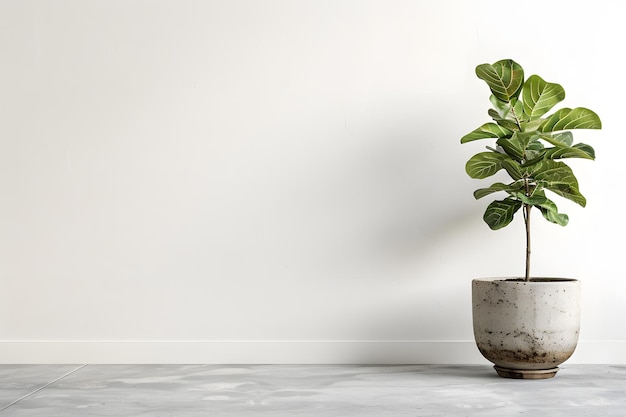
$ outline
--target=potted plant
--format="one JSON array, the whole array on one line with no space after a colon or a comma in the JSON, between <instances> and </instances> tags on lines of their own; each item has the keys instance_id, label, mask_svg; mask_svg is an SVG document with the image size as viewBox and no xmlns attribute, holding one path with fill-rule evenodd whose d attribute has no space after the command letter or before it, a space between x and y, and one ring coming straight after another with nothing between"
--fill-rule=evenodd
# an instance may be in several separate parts
<instances>
[{"instance_id":1,"label":"potted plant","mask_svg":"<svg viewBox=\"0 0 626 417\"><path fill-rule=\"evenodd\" d=\"M476 343L483 356L493 363L498 374L503 377L537 379L553 377L558 370L558 366L572 355L577 344L580 318L580 284L578 280L566 278L533 278L530 273L531 237L531 216L538 212L548 221L564 227L568 222L568 216L558 211L556 204L551 199L553 195L565 198L584 207L587 199L579 192L578 182L572 170L563 160L569 158L596 159L593 147L583 143L573 143L572 129L601 129L601 121L596 113L586 108L562 108L547 115L565 96L564 89L558 84L547 82L535 74L525 79L523 68L513 60L507 59L491 64L483 64L476 67L476 76L486 82L491 91L490 101L493 107L487 113L493 119L463 137L461 143L484 139L495 140L495 144L470 158L466 165L466 174L475 179L487 178L497 174L509 177L506 182L498 182L474 192L474 198L479 199L496 193L503 197L490 202L482 218L493 231L510 225L516 213L521 212L524 221L526 242L525 275L519 278L479 279L472 280L473 324Z\"/></svg>"}]
</instances>

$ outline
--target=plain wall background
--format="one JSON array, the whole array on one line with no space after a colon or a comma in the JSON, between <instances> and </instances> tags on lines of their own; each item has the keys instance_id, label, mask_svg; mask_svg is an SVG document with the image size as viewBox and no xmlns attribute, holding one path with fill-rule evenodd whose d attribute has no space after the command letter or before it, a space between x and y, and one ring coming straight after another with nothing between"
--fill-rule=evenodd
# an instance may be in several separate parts
<instances>
[{"instance_id":1,"label":"plain wall background","mask_svg":"<svg viewBox=\"0 0 626 417\"><path fill-rule=\"evenodd\" d=\"M562 106L587 106L602 116L604 130L575 132L575 138L596 147L597 161L572 161L588 204L585 210L563 200L556 202L571 218L565 229L536 218L534 224L533 275L577 277L583 281L584 300L581 346L573 362L626 362L626 325L626 285L623 275L622 157L626 150L620 127L626 86L623 81L626 4L610 1L387 1L204 1L4 0L0 6L0 362L439 362L484 363L472 346L470 284L472 277L523 275L524 239L522 218L507 229L492 233L481 219L489 199L474 201L472 191L491 182L470 180L464 172L465 161L489 142L459 143L459 138L488 120L488 87L473 74L477 64L512 57L531 74L562 84L568 95Z\"/></svg>"}]
</instances>

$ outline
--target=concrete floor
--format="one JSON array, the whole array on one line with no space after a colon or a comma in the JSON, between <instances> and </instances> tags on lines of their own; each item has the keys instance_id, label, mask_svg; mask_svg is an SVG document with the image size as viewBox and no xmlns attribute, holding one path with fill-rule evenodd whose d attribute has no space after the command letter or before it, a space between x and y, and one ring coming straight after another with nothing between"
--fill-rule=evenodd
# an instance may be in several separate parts
<instances>
[{"instance_id":1,"label":"concrete floor","mask_svg":"<svg viewBox=\"0 0 626 417\"><path fill-rule=\"evenodd\" d=\"M139 416L153 417L290 416L374 416L378 417L473 416L568 416L626 416L626 366L594 365L564 365L554 379L537 381L501 379L490 366L449 366L423 365L389 366L317 365L88 365L0 365L0 417Z\"/></svg>"}]
</instances>

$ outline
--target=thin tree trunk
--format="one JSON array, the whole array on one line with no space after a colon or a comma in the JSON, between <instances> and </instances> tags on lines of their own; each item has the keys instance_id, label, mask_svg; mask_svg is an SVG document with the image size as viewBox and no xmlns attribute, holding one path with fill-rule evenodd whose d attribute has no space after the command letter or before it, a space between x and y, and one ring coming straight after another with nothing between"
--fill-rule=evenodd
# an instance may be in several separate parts
<instances>
[{"instance_id":1,"label":"thin tree trunk","mask_svg":"<svg viewBox=\"0 0 626 417\"><path fill-rule=\"evenodd\" d=\"M526 264L525 281L530 281L530 258L531 252L530 219L530 211L533 206L526 204L524 206L524 215L526 230Z\"/></svg>"}]
</instances>

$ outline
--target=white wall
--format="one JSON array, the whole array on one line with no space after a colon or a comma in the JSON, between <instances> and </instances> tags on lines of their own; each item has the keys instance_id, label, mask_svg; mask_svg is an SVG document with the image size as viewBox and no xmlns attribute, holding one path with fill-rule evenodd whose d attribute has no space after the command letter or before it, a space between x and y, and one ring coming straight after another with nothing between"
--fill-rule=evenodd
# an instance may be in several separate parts
<instances>
[{"instance_id":1,"label":"white wall","mask_svg":"<svg viewBox=\"0 0 626 417\"><path fill-rule=\"evenodd\" d=\"M487 121L488 89L474 74L475 65L512 57L532 73L562 84L569 95L563 105L592 107L604 119L603 131L582 131L576 137L595 146L598 161L574 163L588 206L584 210L562 201L560 206L572 219L566 228L535 221L534 274L572 276L584 281L582 344L572 362L626 362L626 285L623 275L621 238L625 235L619 182L626 145L618 122L623 119L624 3L611 1L419 1L357 0L345 1L12 0L0 2L0 362L301 362L370 362L485 363L472 345L469 283L473 277L523 274L524 241L521 218L510 228L492 233L480 219L487 201L474 201L472 191L483 184L466 177L464 162L487 143L460 145L459 137Z\"/></svg>"}]
</instances>

